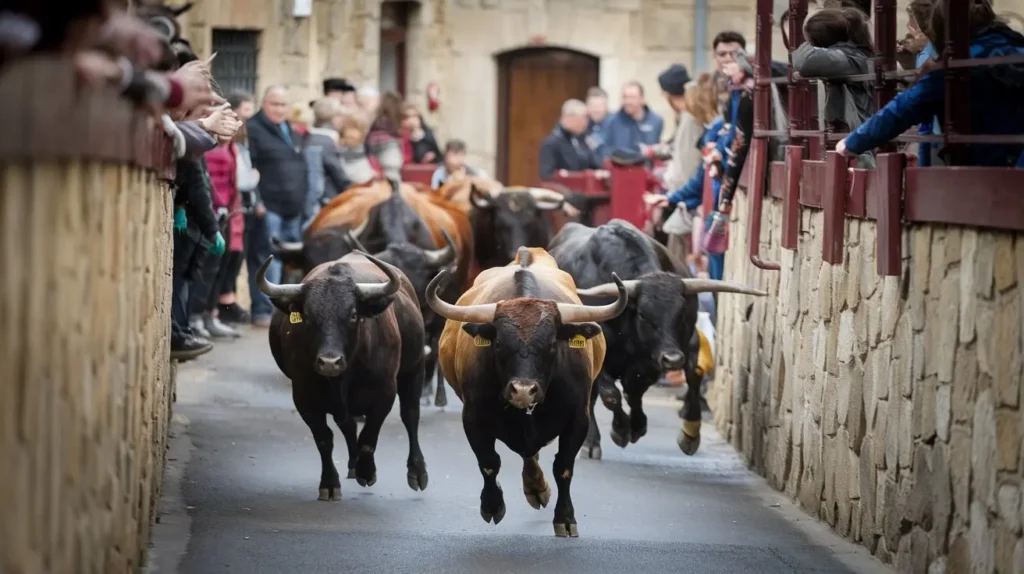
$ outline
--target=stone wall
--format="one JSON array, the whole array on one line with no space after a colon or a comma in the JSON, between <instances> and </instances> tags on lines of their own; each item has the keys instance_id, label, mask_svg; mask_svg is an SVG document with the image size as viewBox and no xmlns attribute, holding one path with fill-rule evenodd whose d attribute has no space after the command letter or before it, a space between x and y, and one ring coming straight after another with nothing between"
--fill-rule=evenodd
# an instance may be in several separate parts
<instances>
[{"instance_id":1,"label":"stone wall","mask_svg":"<svg viewBox=\"0 0 1024 574\"><path fill-rule=\"evenodd\" d=\"M1022 533L1024 470L1024 387L1021 383L1024 312L1024 236L943 225L905 226L903 277L879 277L875 270L875 223L847 218L845 263L835 266L821 262L823 212L803 207L798 251L780 249L781 201L766 197L761 249L763 259L781 262L781 272L759 271L746 258L747 194L739 193L735 210L725 275L767 289L770 297L756 299L722 296L718 319L720 344L714 398L715 423L755 470L845 537L861 543L903 572L928 572L1024 573L1024 541Z\"/></svg>"},{"instance_id":2,"label":"stone wall","mask_svg":"<svg viewBox=\"0 0 1024 574\"><path fill-rule=\"evenodd\" d=\"M71 68L62 62L42 62L10 64L0 76L0 121L12 135L0 142L0 323L0 510L0 573L101 574L135 572L141 563L161 484L173 381L169 359L169 306L171 279L171 191L154 170L170 151L144 114L136 114L113 94L76 91Z\"/></svg>"}]
</instances>

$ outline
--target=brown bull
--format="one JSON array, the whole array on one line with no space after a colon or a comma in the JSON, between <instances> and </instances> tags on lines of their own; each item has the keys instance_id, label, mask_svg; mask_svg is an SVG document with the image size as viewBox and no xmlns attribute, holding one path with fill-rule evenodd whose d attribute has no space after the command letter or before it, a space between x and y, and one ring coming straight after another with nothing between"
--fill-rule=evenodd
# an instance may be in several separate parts
<instances>
[{"instance_id":1,"label":"brown bull","mask_svg":"<svg viewBox=\"0 0 1024 574\"><path fill-rule=\"evenodd\" d=\"M442 371L464 404L463 425L484 480L480 510L483 520L498 524L506 514L503 494L497 480L501 462L494 445L498 439L523 458L523 489L529 504L537 509L548 504L551 493L539 463L539 449L558 438L558 450L554 458L553 475L559 490L554 511L554 529L556 536L578 536L570 489L575 460L589 428L591 386L601 369L605 356L605 342L599 323L614 318L626 308L628 296L620 281L618 299L609 305L582 306L571 277L560 270L543 248L521 248L510 265L484 270L455 306L437 297L438 286L445 281L446 271L438 275L427 289L427 300L434 311L448 320L441 335L439 359Z\"/></svg>"}]
</instances>

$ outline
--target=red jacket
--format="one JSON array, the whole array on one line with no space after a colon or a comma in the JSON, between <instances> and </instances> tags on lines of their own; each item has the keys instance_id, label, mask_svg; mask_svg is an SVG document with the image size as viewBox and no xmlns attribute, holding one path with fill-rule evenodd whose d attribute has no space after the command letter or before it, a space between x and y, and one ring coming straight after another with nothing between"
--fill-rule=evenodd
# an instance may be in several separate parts
<instances>
[{"instance_id":1,"label":"red jacket","mask_svg":"<svg viewBox=\"0 0 1024 574\"><path fill-rule=\"evenodd\" d=\"M241 199L236 181L237 173L236 149L234 143L220 145L205 154L206 162L212 188L211 195L214 209L226 208L230 213L241 209ZM226 238L228 251L243 251L244 223L244 215L240 211L229 218L229 230Z\"/></svg>"}]
</instances>

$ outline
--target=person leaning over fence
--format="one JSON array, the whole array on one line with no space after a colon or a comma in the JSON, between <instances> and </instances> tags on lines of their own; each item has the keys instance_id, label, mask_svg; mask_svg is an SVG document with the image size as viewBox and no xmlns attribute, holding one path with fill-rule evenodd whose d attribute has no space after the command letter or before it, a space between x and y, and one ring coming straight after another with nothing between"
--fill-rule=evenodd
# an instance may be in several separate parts
<instances>
[{"instance_id":1,"label":"person leaning over fence","mask_svg":"<svg viewBox=\"0 0 1024 574\"><path fill-rule=\"evenodd\" d=\"M929 122L945 108L945 72L929 61L921 71L922 75L915 85L898 95L864 124L839 143L835 149L845 155L856 155L864 153L895 138L916 124ZM1024 133L1024 108L1020 104L1024 99L1024 64L979 66L969 69L969 107L971 132L976 134L999 135L1015 135ZM1024 36L1013 30L993 12L991 1L977 0L971 4L969 25L971 34L970 59L1024 54ZM1024 167L1024 144L971 144L967 149L967 163L971 165L1002 167ZM936 2L924 31L933 46L945 46L945 2Z\"/></svg>"},{"instance_id":2,"label":"person leaning over fence","mask_svg":"<svg viewBox=\"0 0 1024 574\"><path fill-rule=\"evenodd\" d=\"M804 22L804 35L807 40L794 50L791 57L794 69L805 77L833 78L870 72L874 49L865 15L858 8L828 8L817 11ZM817 95L824 98L824 119L834 132L847 133L860 127L875 110L873 91L869 82L838 79L827 83L826 93ZM875 167L873 154L863 154L859 160L858 167L867 168Z\"/></svg>"},{"instance_id":3,"label":"person leaning over fence","mask_svg":"<svg viewBox=\"0 0 1024 574\"><path fill-rule=\"evenodd\" d=\"M348 179L354 184L364 184L376 179L376 173L373 166L369 160L365 143L367 128L359 110L349 109L343 111L336 120L340 137L340 156L343 169Z\"/></svg>"},{"instance_id":4,"label":"person leaning over fence","mask_svg":"<svg viewBox=\"0 0 1024 574\"><path fill-rule=\"evenodd\" d=\"M417 107L411 104L405 104L403 108L402 129L402 150L405 163L410 164L435 164L440 163L442 154L434 133L423 121L422 115Z\"/></svg>"},{"instance_id":5,"label":"person leaning over fence","mask_svg":"<svg viewBox=\"0 0 1024 574\"><path fill-rule=\"evenodd\" d=\"M400 145L403 102L396 92L386 92L380 100L380 104L376 108L376 116L370 127L366 140L366 148L372 164L377 163L376 167L387 180L395 182L401 181L401 170L404 161ZM373 108L371 100L366 105L365 112Z\"/></svg>"},{"instance_id":6,"label":"person leaning over fence","mask_svg":"<svg viewBox=\"0 0 1024 574\"><path fill-rule=\"evenodd\" d=\"M932 8L936 0L914 0L907 7L908 19L907 25L908 31L907 37L901 42L900 49L915 55L913 69L921 69L930 60L938 60L939 56L934 47L924 33L919 22L929 22ZM927 167L934 165L944 165L941 158L942 148L942 143L922 142L918 144L918 166ZM938 135L942 133L938 116L934 116L930 122L921 122L917 132L922 135Z\"/></svg>"}]
</instances>

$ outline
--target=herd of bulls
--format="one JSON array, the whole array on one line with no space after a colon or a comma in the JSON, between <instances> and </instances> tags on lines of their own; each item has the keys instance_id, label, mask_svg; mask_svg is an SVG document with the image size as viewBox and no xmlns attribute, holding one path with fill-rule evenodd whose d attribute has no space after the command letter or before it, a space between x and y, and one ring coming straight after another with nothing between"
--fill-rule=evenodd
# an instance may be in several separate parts
<instances>
[{"instance_id":1,"label":"herd of bulls","mask_svg":"<svg viewBox=\"0 0 1024 574\"><path fill-rule=\"evenodd\" d=\"M321 458L320 500L340 500L341 478L333 462L333 434L326 418L334 417L348 448L348 477L367 487L376 481L375 451L381 427L398 397L401 419L409 435L408 484L414 490L426 489L429 474L418 441L419 409L434 377L436 406L446 405L445 380L463 402L463 425L483 478L480 511L485 521L499 523L506 512L498 479L501 462L494 445L498 439L523 458L523 490L529 504L538 509L548 505L552 493L539 464L538 450L558 439L552 474L558 490L553 513L556 536L578 536L570 490L576 454L601 459L600 433L592 413L598 397L613 414L611 438L620 448L640 439L648 429L641 398L666 371L683 369L688 384L678 445L688 455L696 452L700 444L702 364L698 366L697 293L715 291L765 296L765 292L726 282L696 278L660 244L627 222L616 219L595 229L569 222L552 238L552 223L544 212L560 209L564 198L556 192L472 179L431 190L404 183L375 182L347 190L325 206L299 243L275 243L275 255L303 277L278 286L265 279L268 259L258 273L258 285L276 307L270 330L270 348L280 369L292 382L295 407L312 432ZM616 380L621 384L629 410L624 410ZM366 417L357 435L356 417Z\"/></svg>"}]
</instances>

